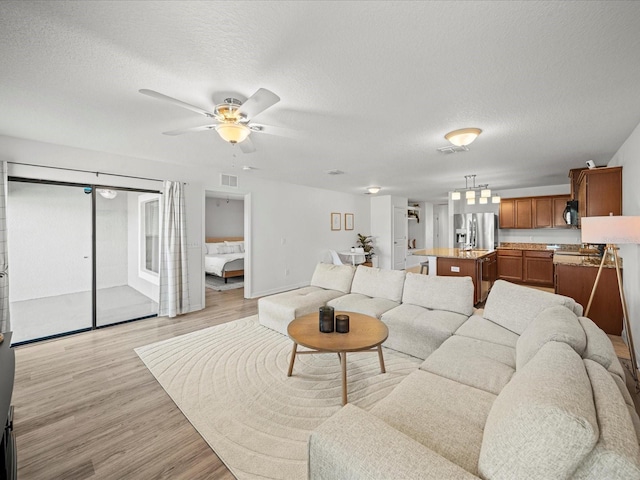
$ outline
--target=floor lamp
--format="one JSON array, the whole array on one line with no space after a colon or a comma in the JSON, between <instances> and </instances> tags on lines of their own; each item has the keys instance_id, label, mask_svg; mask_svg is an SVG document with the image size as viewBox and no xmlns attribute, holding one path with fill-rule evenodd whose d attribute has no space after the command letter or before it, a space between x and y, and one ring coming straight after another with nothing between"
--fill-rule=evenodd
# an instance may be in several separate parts
<instances>
[{"instance_id":1,"label":"floor lamp","mask_svg":"<svg viewBox=\"0 0 640 480\"><path fill-rule=\"evenodd\" d=\"M640 216L598 216L594 217L581 217L582 243L595 244L606 244L600 265L584 315L588 316L597 286L608 254L612 255L615 265L620 296L623 312L623 318L632 367L632 375L638 389L637 364L627 305L622 282L617 245L624 244L640 244Z\"/></svg>"}]
</instances>

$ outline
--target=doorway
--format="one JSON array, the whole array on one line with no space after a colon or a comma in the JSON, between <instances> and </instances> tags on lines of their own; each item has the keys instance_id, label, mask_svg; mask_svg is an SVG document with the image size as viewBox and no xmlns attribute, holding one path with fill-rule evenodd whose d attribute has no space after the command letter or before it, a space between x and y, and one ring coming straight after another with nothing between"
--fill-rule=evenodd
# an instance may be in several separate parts
<instances>
[{"instance_id":1,"label":"doorway","mask_svg":"<svg viewBox=\"0 0 640 480\"><path fill-rule=\"evenodd\" d=\"M10 281L10 308L14 333L11 343L21 344L157 315L159 290L157 263L160 217L160 193L102 186L40 181L9 177L7 210L8 246L11 260Z\"/></svg>"}]
</instances>

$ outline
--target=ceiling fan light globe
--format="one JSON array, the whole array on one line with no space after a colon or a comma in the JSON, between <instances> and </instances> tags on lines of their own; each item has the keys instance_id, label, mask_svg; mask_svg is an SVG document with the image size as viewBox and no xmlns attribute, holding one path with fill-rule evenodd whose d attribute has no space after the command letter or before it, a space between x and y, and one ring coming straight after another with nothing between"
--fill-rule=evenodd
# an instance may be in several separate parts
<instances>
[{"instance_id":1,"label":"ceiling fan light globe","mask_svg":"<svg viewBox=\"0 0 640 480\"><path fill-rule=\"evenodd\" d=\"M482 130L478 128L465 128L450 132L445 135L445 139L452 143L454 145L460 147L466 146L470 144L478 137Z\"/></svg>"},{"instance_id":2,"label":"ceiling fan light globe","mask_svg":"<svg viewBox=\"0 0 640 480\"><path fill-rule=\"evenodd\" d=\"M248 137L251 132L250 128L245 125L241 124L233 123L222 123L214 127L222 139L230 143L235 144L240 143Z\"/></svg>"}]
</instances>

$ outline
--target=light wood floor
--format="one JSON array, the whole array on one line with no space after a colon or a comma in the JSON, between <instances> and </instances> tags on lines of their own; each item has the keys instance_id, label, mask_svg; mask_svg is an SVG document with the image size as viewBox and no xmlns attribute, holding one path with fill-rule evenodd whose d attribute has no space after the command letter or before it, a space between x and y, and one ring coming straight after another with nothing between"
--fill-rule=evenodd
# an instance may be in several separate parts
<instances>
[{"instance_id":1,"label":"light wood floor","mask_svg":"<svg viewBox=\"0 0 640 480\"><path fill-rule=\"evenodd\" d=\"M242 289L218 292L206 288L207 309L173 319L154 318L16 348L16 375L13 403L15 407L15 429L18 451L18 476L19 480L50 479L228 479L234 478L180 411L133 351L137 347L257 313L257 300L244 300Z\"/></svg>"}]
</instances>

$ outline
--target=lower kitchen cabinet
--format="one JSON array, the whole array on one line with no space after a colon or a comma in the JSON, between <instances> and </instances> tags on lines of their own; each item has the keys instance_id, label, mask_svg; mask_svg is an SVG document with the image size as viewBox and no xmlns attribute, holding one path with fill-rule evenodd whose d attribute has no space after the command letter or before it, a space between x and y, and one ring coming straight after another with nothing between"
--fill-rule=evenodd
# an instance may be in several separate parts
<instances>
[{"instance_id":1,"label":"lower kitchen cabinet","mask_svg":"<svg viewBox=\"0 0 640 480\"><path fill-rule=\"evenodd\" d=\"M623 314L615 268L604 268L598 285L588 317L608 334L621 335L623 319ZM571 297L586 309L596 276L598 271L597 267L590 266L555 264L555 293Z\"/></svg>"},{"instance_id":2,"label":"lower kitchen cabinet","mask_svg":"<svg viewBox=\"0 0 640 480\"><path fill-rule=\"evenodd\" d=\"M523 283L549 287L554 287L554 276L553 255L553 251L523 251L523 258L522 279Z\"/></svg>"},{"instance_id":3,"label":"lower kitchen cabinet","mask_svg":"<svg viewBox=\"0 0 640 480\"><path fill-rule=\"evenodd\" d=\"M523 276L523 271L522 250L498 250L497 261L497 268L498 278L516 282L522 282Z\"/></svg>"}]
</instances>

